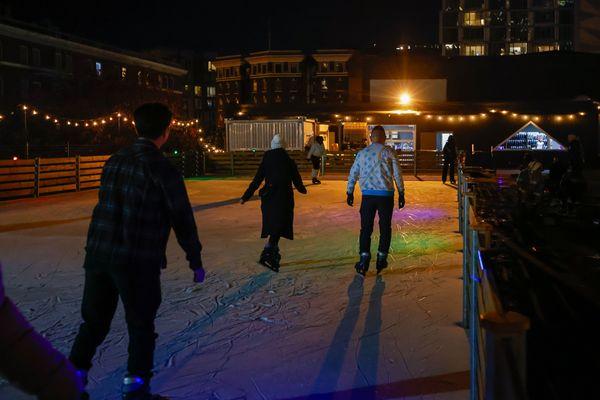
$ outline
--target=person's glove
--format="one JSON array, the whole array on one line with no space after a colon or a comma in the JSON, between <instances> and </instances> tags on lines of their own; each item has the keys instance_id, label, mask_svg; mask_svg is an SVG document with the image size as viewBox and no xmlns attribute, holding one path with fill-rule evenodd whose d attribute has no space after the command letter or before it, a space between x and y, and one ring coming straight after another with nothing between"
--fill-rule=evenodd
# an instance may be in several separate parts
<instances>
[{"instance_id":1,"label":"person's glove","mask_svg":"<svg viewBox=\"0 0 600 400\"><path fill-rule=\"evenodd\" d=\"M352 207L354 202L354 197L353 193L347 193L347 204Z\"/></svg>"},{"instance_id":2,"label":"person's glove","mask_svg":"<svg viewBox=\"0 0 600 400\"><path fill-rule=\"evenodd\" d=\"M405 199L404 192L400 192L399 195L398 201L398 205L399 209L400 209L404 208L405 204Z\"/></svg>"},{"instance_id":3,"label":"person's glove","mask_svg":"<svg viewBox=\"0 0 600 400\"><path fill-rule=\"evenodd\" d=\"M307 194L307 190L305 186L301 186L303 187L297 189L299 193L303 194Z\"/></svg>"}]
</instances>

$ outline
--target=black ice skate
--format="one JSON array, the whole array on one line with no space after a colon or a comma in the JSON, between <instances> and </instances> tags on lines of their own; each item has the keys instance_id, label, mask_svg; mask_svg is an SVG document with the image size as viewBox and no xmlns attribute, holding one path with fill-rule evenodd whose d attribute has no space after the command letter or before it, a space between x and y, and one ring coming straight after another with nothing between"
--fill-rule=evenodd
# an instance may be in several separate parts
<instances>
[{"instance_id":1,"label":"black ice skate","mask_svg":"<svg viewBox=\"0 0 600 400\"><path fill-rule=\"evenodd\" d=\"M170 398L159 395L150 393L149 381L138 376L130 375L123 378L122 393L122 400L168 400Z\"/></svg>"},{"instance_id":2,"label":"black ice skate","mask_svg":"<svg viewBox=\"0 0 600 400\"><path fill-rule=\"evenodd\" d=\"M385 269L388 267L387 257L388 253L378 252L377 254L377 258L376 265L377 273L379 274Z\"/></svg>"},{"instance_id":3,"label":"black ice skate","mask_svg":"<svg viewBox=\"0 0 600 400\"><path fill-rule=\"evenodd\" d=\"M358 274L364 277L369 268L369 265L371 257L370 253L361 253L360 256L360 261L355 264L355 268Z\"/></svg>"},{"instance_id":4,"label":"black ice skate","mask_svg":"<svg viewBox=\"0 0 600 400\"><path fill-rule=\"evenodd\" d=\"M318 178L314 177L313 179L312 177L312 183L316 185L321 184L321 182Z\"/></svg>"},{"instance_id":5,"label":"black ice skate","mask_svg":"<svg viewBox=\"0 0 600 400\"><path fill-rule=\"evenodd\" d=\"M270 269L275 272L279 272L281 256L278 248L264 248L261 254L259 261L260 264Z\"/></svg>"}]
</instances>

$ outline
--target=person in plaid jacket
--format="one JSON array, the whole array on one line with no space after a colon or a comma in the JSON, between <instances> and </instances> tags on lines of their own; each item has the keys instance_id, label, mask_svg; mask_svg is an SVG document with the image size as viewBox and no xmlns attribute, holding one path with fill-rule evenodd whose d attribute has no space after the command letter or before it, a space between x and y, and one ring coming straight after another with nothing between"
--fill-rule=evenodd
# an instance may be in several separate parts
<instances>
[{"instance_id":1,"label":"person in plaid jacket","mask_svg":"<svg viewBox=\"0 0 600 400\"><path fill-rule=\"evenodd\" d=\"M194 274L194 282L202 282L205 275L201 258L201 246L193 213L181 174L159 150L168 140L172 114L166 106L156 103L141 105L134 113L135 124L139 137L132 145L119 151L109 158L103 169L98 203L94 209L88 233L84 265L85 281L82 308L83 320L69 357L85 379L96 350L108 333L120 297L123 304L129 335L128 373L123 382L123 399L156 399L161 397L150 394L149 383L152 376L153 358L156 336L154 322L161 298L160 271L166 267L166 245L172 228Z\"/></svg>"}]
</instances>

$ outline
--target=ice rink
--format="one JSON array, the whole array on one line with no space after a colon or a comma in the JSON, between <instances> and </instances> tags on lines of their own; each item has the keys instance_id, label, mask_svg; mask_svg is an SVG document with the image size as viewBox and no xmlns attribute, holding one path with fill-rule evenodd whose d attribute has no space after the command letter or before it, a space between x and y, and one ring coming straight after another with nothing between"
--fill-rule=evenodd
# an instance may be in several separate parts
<instances>
[{"instance_id":1,"label":"ice rink","mask_svg":"<svg viewBox=\"0 0 600 400\"><path fill-rule=\"evenodd\" d=\"M204 250L203 257L208 274L204 284L194 285L183 253L172 236L168 248L168 267L163 273L163 301L157 320L158 337L153 390L176 399L251 399L264 400L335 399L468 399L468 345L466 335L457 323L461 318L461 238L457 231L456 190L439 182L406 182L406 209L394 211L394 231L389 269L378 279L371 271L364 281L355 277L359 224L359 195L352 209L345 204L345 181L324 181L320 186L308 186L308 196L296 194L295 241L282 240L282 269L278 275L255 263L262 248L259 201L254 200L242 206L236 202L247 186L247 180L210 179L187 181ZM0 203L0 255L8 294L32 323L62 351L68 353L80 322L79 307L82 294L84 245L89 219L98 192L87 192ZM97 353L89 387L93 399L117 399L127 354L127 333L120 307L109 335ZM28 399L0 380L0 400ZM374 250L379 236L375 233L373 243Z\"/></svg>"}]
</instances>

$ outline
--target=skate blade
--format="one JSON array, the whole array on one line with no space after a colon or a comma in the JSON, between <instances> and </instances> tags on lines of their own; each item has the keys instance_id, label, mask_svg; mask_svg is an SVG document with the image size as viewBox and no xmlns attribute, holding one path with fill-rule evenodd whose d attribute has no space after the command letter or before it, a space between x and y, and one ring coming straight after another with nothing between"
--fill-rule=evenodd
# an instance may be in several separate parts
<instances>
[{"instance_id":1,"label":"skate blade","mask_svg":"<svg viewBox=\"0 0 600 400\"><path fill-rule=\"evenodd\" d=\"M265 262L258 261L258 265L259 264L265 267L274 272L278 273L279 271L279 269L272 266Z\"/></svg>"}]
</instances>

